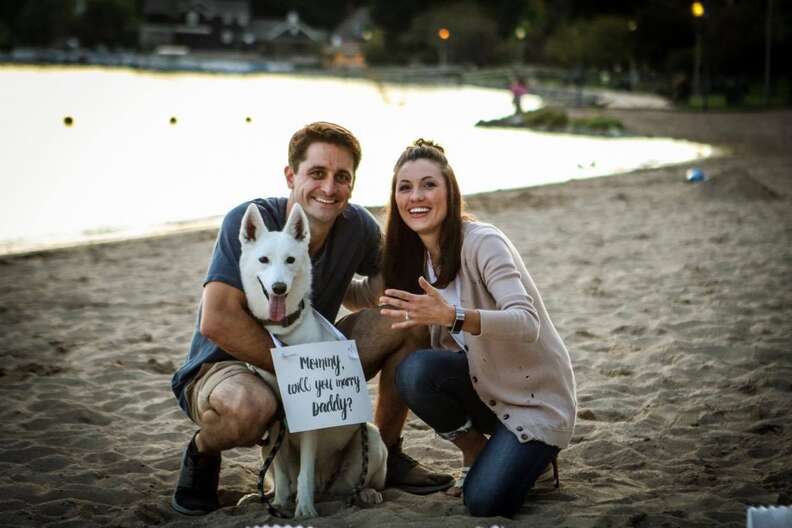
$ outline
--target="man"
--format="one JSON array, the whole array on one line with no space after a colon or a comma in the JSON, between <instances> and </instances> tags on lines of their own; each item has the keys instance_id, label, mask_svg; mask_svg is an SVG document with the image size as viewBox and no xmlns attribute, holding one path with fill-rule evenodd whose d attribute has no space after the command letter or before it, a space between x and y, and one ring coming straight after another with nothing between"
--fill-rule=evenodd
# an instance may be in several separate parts
<instances>
[{"instance_id":1,"label":"man","mask_svg":"<svg viewBox=\"0 0 792 528\"><path fill-rule=\"evenodd\" d=\"M268 385L245 366L246 362L274 372L270 349L273 345L271 337L247 310L238 265L240 252L239 227L248 202L233 209L224 219L216 242L206 278L196 328L186 362L173 376L172 387L181 407L199 428L184 451L178 483L171 503L175 510L186 515L201 515L219 508L217 493L222 451L241 446L253 446L260 440L279 412L277 398ZM283 171L290 191L289 198L255 199L268 230L281 230L294 203L300 203L309 219L311 233L309 250L313 266L313 306L329 320L334 321L354 273L369 277L377 272L381 232L376 222L364 208L349 203L361 154L359 142L345 127L320 121L306 126L295 133L289 142L288 165ZM353 315L341 326L349 338L358 338L359 352L368 379L382 368L375 420L389 449L387 484L420 494L446 489L453 483L450 475L435 475L402 452L400 435L408 410L400 399L394 385L395 368L402 358L426 342L424 334L397 333L389 329L390 324L372 310Z\"/></svg>"}]
</instances>

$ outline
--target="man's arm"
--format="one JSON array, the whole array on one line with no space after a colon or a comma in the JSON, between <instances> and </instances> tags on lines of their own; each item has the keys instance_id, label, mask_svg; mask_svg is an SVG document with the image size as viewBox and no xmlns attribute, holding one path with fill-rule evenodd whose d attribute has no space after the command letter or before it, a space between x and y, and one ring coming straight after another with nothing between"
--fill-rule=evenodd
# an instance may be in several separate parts
<instances>
[{"instance_id":1,"label":"man's arm","mask_svg":"<svg viewBox=\"0 0 792 528\"><path fill-rule=\"evenodd\" d=\"M219 281L213 281L206 284L203 291L200 330L202 334L237 359L254 365L270 372L274 372L270 350L274 345L270 335L247 311L245 295L241 290Z\"/></svg>"}]
</instances>

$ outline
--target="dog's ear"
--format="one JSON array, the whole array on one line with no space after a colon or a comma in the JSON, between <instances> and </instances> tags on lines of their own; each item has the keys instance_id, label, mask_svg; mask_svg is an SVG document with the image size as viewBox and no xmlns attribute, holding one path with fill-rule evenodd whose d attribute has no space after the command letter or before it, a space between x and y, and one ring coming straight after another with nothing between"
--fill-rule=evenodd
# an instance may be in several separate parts
<instances>
[{"instance_id":1,"label":"dog's ear","mask_svg":"<svg viewBox=\"0 0 792 528\"><path fill-rule=\"evenodd\" d=\"M243 217L240 225L239 238L242 245L254 242L264 233L268 231L258 208L255 203L250 203Z\"/></svg>"},{"instance_id":2,"label":"dog's ear","mask_svg":"<svg viewBox=\"0 0 792 528\"><path fill-rule=\"evenodd\" d=\"M295 203L292 208L290 215L284 228L284 232L288 233L297 240L302 242L308 244L310 240L310 229L308 219L301 206L297 203Z\"/></svg>"}]
</instances>

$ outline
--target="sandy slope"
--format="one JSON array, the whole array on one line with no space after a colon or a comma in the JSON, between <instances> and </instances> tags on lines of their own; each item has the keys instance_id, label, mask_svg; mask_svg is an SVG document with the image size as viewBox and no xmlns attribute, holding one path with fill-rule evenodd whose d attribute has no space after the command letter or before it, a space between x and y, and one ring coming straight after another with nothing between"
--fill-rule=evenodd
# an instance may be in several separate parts
<instances>
[{"instance_id":1,"label":"sandy slope","mask_svg":"<svg viewBox=\"0 0 792 528\"><path fill-rule=\"evenodd\" d=\"M562 489L534 492L516 519L471 519L459 501L440 494L422 498L387 489L383 505L365 510L330 501L319 505L323 517L303 524L317 526L643 526L744 526L745 504L790 504L792 499L792 160L789 154L791 113L712 115L614 111L636 130L730 146L739 154L702 163L712 181L694 186L683 181L684 166L471 197L470 206L480 219L500 226L518 246L572 355L577 376L580 411L573 445L560 455ZM0 378L0 524L10 526L240 526L278 522L253 505L240 509L229 506L254 487L257 462L254 450L237 450L224 457L222 510L198 520L181 517L168 508L181 450L194 429L178 409L169 389L170 376L185 354L214 232L192 234L0 259L0 330L2 334ZM455 470L461 463L453 448L413 418L405 431L408 452L439 469Z\"/></svg>"}]
</instances>

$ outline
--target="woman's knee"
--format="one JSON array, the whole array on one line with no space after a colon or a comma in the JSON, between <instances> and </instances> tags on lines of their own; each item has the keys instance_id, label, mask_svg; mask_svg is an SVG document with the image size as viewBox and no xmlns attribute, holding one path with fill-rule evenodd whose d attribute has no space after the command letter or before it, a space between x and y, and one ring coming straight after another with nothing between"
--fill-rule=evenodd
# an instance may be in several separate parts
<instances>
[{"instance_id":1,"label":"woman's knee","mask_svg":"<svg viewBox=\"0 0 792 528\"><path fill-rule=\"evenodd\" d=\"M513 487L508 485L501 479L496 479L488 482L487 476L479 474L478 476L484 478L476 478L475 473L470 473L464 484L463 493L463 500L471 515L477 517L486 517L499 516L512 517L519 509L523 500L516 500Z\"/></svg>"},{"instance_id":2,"label":"woman's knee","mask_svg":"<svg viewBox=\"0 0 792 528\"><path fill-rule=\"evenodd\" d=\"M471 516L478 517L490 517L499 516L510 517L514 515L519 508L519 504L515 507L509 505L502 496L489 490L483 489L479 487L474 488L465 484L463 495L463 500Z\"/></svg>"},{"instance_id":3,"label":"woman's knee","mask_svg":"<svg viewBox=\"0 0 792 528\"><path fill-rule=\"evenodd\" d=\"M397 365L395 376L395 383L402 398L408 403L426 391L433 378L436 378L436 373L432 367L432 356L435 351L427 349L415 351L409 355Z\"/></svg>"}]
</instances>

